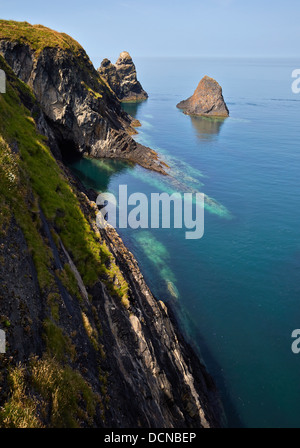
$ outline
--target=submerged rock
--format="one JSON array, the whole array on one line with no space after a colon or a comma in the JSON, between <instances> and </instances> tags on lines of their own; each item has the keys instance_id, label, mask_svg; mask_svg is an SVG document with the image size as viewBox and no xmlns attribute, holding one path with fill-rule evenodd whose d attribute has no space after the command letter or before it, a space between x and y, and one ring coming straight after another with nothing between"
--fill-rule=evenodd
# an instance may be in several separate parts
<instances>
[{"instance_id":1,"label":"submerged rock","mask_svg":"<svg viewBox=\"0 0 300 448\"><path fill-rule=\"evenodd\" d=\"M222 90L221 86L212 78L205 76L199 83L197 88L192 96L186 100L180 102L177 106L178 108L183 110L185 114L192 115L204 116L229 117L229 111L223 97Z\"/></svg>"},{"instance_id":2,"label":"submerged rock","mask_svg":"<svg viewBox=\"0 0 300 448\"><path fill-rule=\"evenodd\" d=\"M103 60L99 69L98 70L98 74L105 79L120 101L125 102L137 102L145 100L148 98L148 94L143 89L137 78L136 68L130 55L128 52L122 52L119 57L115 65L110 62L107 58Z\"/></svg>"}]
</instances>

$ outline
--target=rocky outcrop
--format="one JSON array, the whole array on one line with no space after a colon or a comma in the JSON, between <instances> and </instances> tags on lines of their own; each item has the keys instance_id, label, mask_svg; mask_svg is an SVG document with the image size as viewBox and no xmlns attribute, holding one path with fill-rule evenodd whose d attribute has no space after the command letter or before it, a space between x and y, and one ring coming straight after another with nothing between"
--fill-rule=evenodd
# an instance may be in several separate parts
<instances>
[{"instance_id":1,"label":"rocky outcrop","mask_svg":"<svg viewBox=\"0 0 300 448\"><path fill-rule=\"evenodd\" d=\"M103 60L98 71L102 78L106 80L121 102L138 102L146 100L148 98L148 94L143 89L137 78L136 68L130 55L128 52L122 52L119 57L115 65L110 62L107 58Z\"/></svg>"},{"instance_id":2,"label":"rocky outcrop","mask_svg":"<svg viewBox=\"0 0 300 448\"><path fill-rule=\"evenodd\" d=\"M31 87L40 104L46 119L54 135L62 153L67 150L96 157L105 157L126 159L139 164L144 167L165 174L166 165L160 162L156 153L134 141L131 135L135 133L133 119L122 110L120 102L104 80L98 74L82 47L75 41L68 36L61 34L40 26L33 26L23 23L0 21L0 53L20 79ZM16 34L19 29L20 36Z\"/></svg>"},{"instance_id":3,"label":"rocky outcrop","mask_svg":"<svg viewBox=\"0 0 300 448\"><path fill-rule=\"evenodd\" d=\"M208 428L220 425L220 406L213 381L199 361L192 349L184 340L171 318L171 312L165 304L154 297L148 287L133 255L125 246L114 228L108 225L105 231L105 239L129 285L132 296L129 316L116 300L106 294L103 301L101 294L103 286L97 284L91 293L96 297L100 313L104 318L103 329L110 349L107 355L107 368L114 366L117 373L113 380L115 389L111 396L112 411L120 405L125 411L123 417L127 425L134 426L138 420L140 427L165 428L199 427ZM132 406L129 397L135 397L140 406ZM88 200L89 206L97 212L95 204Z\"/></svg>"},{"instance_id":4,"label":"rocky outcrop","mask_svg":"<svg viewBox=\"0 0 300 448\"><path fill-rule=\"evenodd\" d=\"M192 96L186 100L180 102L177 106L178 108L183 110L185 114L192 115L218 117L229 117L229 111L223 97L222 90L221 86L213 79L207 76L205 76L200 82L197 88Z\"/></svg>"},{"instance_id":5,"label":"rocky outcrop","mask_svg":"<svg viewBox=\"0 0 300 448\"><path fill-rule=\"evenodd\" d=\"M167 306L153 297L143 278L136 261L113 228L99 230L96 225L97 208L92 191L87 193L62 163L54 159L43 137L36 130L34 119L43 122L43 112L28 88L18 80L0 56L0 68L6 70L9 95L0 100L0 113L7 118L0 122L0 284L0 328L6 330L7 352L0 355L0 427L37 427L174 428L198 428L219 426L219 402L213 382L191 348L183 339L172 320Z\"/></svg>"}]
</instances>

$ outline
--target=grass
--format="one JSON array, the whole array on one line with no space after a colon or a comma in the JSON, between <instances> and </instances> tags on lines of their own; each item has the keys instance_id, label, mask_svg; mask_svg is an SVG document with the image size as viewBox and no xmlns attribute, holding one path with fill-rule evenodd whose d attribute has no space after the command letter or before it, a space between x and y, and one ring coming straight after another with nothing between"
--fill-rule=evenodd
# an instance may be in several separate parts
<instances>
[{"instance_id":1,"label":"grass","mask_svg":"<svg viewBox=\"0 0 300 448\"><path fill-rule=\"evenodd\" d=\"M94 96L94 98L98 99L103 97L103 95L97 92L91 88L83 81L81 81L81 85L93 96Z\"/></svg>"},{"instance_id":2,"label":"grass","mask_svg":"<svg viewBox=\"0 0 300 448\"><path fill-rule=\"evenodd\" d=\"M56 322L59 322L60 315L59 314L60 305L61 301L61 297L58 293L54 292L50 293L49 292L47 299L48 306L50 307L51 315Z\"/></svg>"},{"instance_id":3,"label":"grass","mask_svg":"<svg viewBox=\"0 0 300 448\"><path fill-rule=\"evenodd\" d=\"M12 153L10 148L0 134L0 192L6 192L0 195L0 227L3 231L5 227L9 224L11 216L10 204L15 194L18 182L18 167L16 157Z\"/></svg>"},{"instance_id":4,"label":"grass","mask_svg":"<svg viewBox=\"0 0 300 448\"><path fill-rule=\"evenodd\" d=\"M96 411L96 406L99 400L98 396L94 393L90 385L86 382L78 371L74 371L69 366L62 368L55 359L46 357L45 359L34 359L32 362L32 383L36 391L40 393L44 400L42 404L44 414L50 410L51 414L50 418L52 427L58 427L73 428L80 427L80 421L91 423Z\"/></svg>"},{"instance_id":5,"label":"grass","mask_svg":"<svg viewBox=\"0 0 300 448\"><path fill-rule=\"evenodd\" d=\"M109 290L111 294L115 294L120 297L122 303L128 310L130 306L129 297L129 287L127 282L124 278L122 273L117 265L113 256L107 247L105 241L102 245L102 250L107 260L102 266L102 272L106 275L107 279L105 283Z\"/></svg>"},{"instance_id":6,"label":"grass","mask_svg":"<svg viewBox=\"0 0 300 448\"><path fill-rule=\"evenodd\" d=\"M65 50L69 50L76 54L84 51L80 44L66 34L55 31L41 25L32 25L27 22L19 22L3 20L0 20L0 39L6 39L17 42L21 44L27 44L37 53L47 47L48 48L58 47Z\"/></svg>"},{"instance_id":7,"label":"grass","mask_svg":"<svg viewBox=\"0 0 300 448\"><path fill-rule=\"evenodd\" d=\"M99 348L98 334L96 329L92 327L92 326L86 314L82 310L82 318L84 327L89 338L95 350L97 351L101 348Z\"/></svg>"},{"instance_id":8,"label":"grass","mask_svg":"<svg viewBox=\"0 0 300 448\"><path fill-rule=\"evenodd\" d=\"M8 176L3 176L1 201L5 203L3 216L8 215L10 210L14 211L20 225L23 230L37 268L39 281L42 289L51 284L50 266L52 257L48 249L44 244L38 231L39 221L33 222L30 205L26 199L34 193L47 219L56 229L64 245L71 255L86 285L92 285L97 280L101 270L100 247L100 242L95 235L81 210L76 194L72 189L46 144L43 136L38 134L33 120L30 113L20 102L19 92L8 82L6 95L0 95L0 133L3 137L0 143L1 157L8 160L5 169L9 174L12 165L17 172L15 189L16 195L12 192ZM5 143L3 138L12 145L17 143L20 155L17 161Z\"/></svg>"},{"instance_id":9,"label":"grass","mask_svg":"<svg viewBox=\"0 0 300 448\"><path fill-rule=\"evenodd\" d=\"M75 275L72 270L70 264L66 263L63 270L61 271L56 271L57 274L62 283L72 296L77 298L80 302L82 302L82 298Z\"/></svg>"},{"instance_id":10,"label":"grass","mask_svg":"<svg viewBox=\"0 0 300 448\"><path fill-rule=\"evenodd\" d=\"M50 427L59 428L77 428L83 425L91 424L96 411L96 406L100 401L100 397L94 393L91 387L78 371L73 370L68 366L63 367L53 358L47 356L42 359L32 358L27 368L20 365L9 369L8 380L10 397L0 411L0 428L41 428L45 426L43 420L50 417Z\"/></svg>"},{"instance_id":11,"label":"grass","mask_svg":"<svg viewBox=\"0 0 300 448\"><path fill-rule=\"evenodd\" d=\"M0 428L39 428L44 427L37 416L37 401L33 398L27 395L26 390L26 371L24 367L19 366L9 370L8 382L11 392L11 396L2 409L0 409Z\"/></svg>"},{"instance_id":12,"label":"grass","mask_svg":"<svg viewBox=\"0 0 300 448\"><path fill-rule=\"evenodd\" d=\"M49 414L52 427L89 425L94 415L99 398L79 372L72 368L76 353L76 349L71 339L59 325L61 300L56 283L57 276L72 296L83 302L76 279L68 262L61 271L55 271L53 255L43 231L40 216L40 208L46 218L55 243L59 250L61 241L70 255L87 287L92 286L101 278L106 285L110 293L119 297L126 308L130 306L128 285L100 233L94 230L93 216L88 218L83 214L78 193L72 189L60 166L52 155L45 138L37 132L36 125L30 110L25 107L24 103L31 109L35 104L35 110L39 107L30 89L18 79L0 55L0 68L7 73L7 93L0 96L0 234L6 232L13 216L24 234L28 248L34 262L42 297L46 299L48 317L43 321L43 329L46 351L42 359L35 358L30 365L11 367L8 372L8 397L0 409L0 427L42 427L49 424ZM103 346L98 342L102 331L98 317L93 316L93 322L87 317L88 313L82 313L83 325L92 344L99 354L99 358L105 358ZM36 41L38 26L34 31L29 24L23 23L21 29L26 30L23 39L31 39L33 48L37 51L46 43L43 39ZM14 22L0 22L0 39L5 32L8 38L14 27ZM53 36L53 45L58 44L59 36ZM69 40L63 37L68 48L73 48ZM106 379L102 388L106 395Z\"/></svg>"},{"instance_id":13,"label":"grass","mask_svg":"<svg viewBox=\"0 0 300 448\"><path fill-rule=\"evenodd\" d=\"M64 361L68 354L73 360L76 355L76 351L74 346L71 342L70 338L66 335L60 327L48 318L44 322L44 337L47 349L49 355L54 357L59 361Z\"/></svg>"},{"instance_id":14,"label":"grass","mask_svg":"<svg viewBox=\"0 0 300 448\"><path fill-rule=\"evenodd\" d=\"M74 39L65 33L61 33L41 25L32 25L27 22L20 22L5 20L0 20L0 39L3 39L21 44L28 45L34 51L36 59L42 51L47 48L54 48L69 52L76 57L73 62L80 68L81 72L82 84L94 98L102 100L103 94L116 97L114 93L108 84L97 72L82 46Z\"/></svg>"},{"instance_id":15,"label":"grass","mask_svg":"<svg viewBox=\"0 0 300 448\"><path fill-rule=\"evenodd\" d=\"M30 111L21 104L21 99L26 97L26 103L35 101L29 88L15 77L0 56L0 67L6 71L8 81L6 94L0 96L0 164L0 230L5 231L13 214L23 232L36 268L40 289L46 293L53 321L59 322L59 302L54 298L57 291L55 273L72 296L82 301L76 278L69 265L65 265L63 271L54 273L52 269L53 255L47 243L42 236L38 209L42 209L52 230L58 248L60 239L70 254L86 286L92 286L101 276L110 293L119 296L125 308L129 309L128 286L112 255L103 241L99 232L95 233L90 223L83 214L77 195L72 189L46 144L44 137L38 134ZM50 319L44 323L45 337L48 352L61 360L69 345L61 329ZM94 334L91 341L95 349L99 344ZM10 150L14 145L18 148L17 153Z\"/></svg>"}]
</instances>

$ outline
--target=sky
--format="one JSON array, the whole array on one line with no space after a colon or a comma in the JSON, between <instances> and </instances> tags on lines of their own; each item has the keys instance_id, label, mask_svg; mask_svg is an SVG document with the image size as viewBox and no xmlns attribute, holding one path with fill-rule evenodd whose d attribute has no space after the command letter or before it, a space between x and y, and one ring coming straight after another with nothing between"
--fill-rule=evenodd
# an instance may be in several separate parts
<instances>
[{"instance_id":1,"label":"sky","mask_svg":"<svg viewBox=\"0 0 300 448\"><path fill-rule=\"evenodd\" d=\"M83 46L95 65L105 57L115 61L122 50L129 51L133 57L261 57L299 57L300 31L299 21L300 13L300 0L142 0L52 0L45 2L38 0L0 0L0 18L29 22L33 24L39 23L72 36Z\"/></svg>"}]
</instances>

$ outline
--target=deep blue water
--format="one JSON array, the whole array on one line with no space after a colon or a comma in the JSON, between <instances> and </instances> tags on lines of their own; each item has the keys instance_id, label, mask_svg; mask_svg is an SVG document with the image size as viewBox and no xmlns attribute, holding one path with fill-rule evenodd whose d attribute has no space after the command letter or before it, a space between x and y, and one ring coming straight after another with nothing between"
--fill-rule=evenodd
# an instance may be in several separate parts
<instances>
[{"instance_id":1,"label":"deep blue water","mask_svg":"<svg viewBox=\"0 0 300 448\"><path fill-rule=\"evenodd\" d=\"M82 160L73 164L73 169L87 185L101 191L117 192L119 184L127 184L129 192L199 191L214 199L213 205L205 209L205 235L201 240L187 241L182 230L119 230L120 234L134 254L149 285L158 298L172 303L183 329L198 348L209 370L218 385L226 412L229 426L262 427L300 427L300 355L294 355L291 350L291 332L300 326L300 238L299 234L300 216L299 186L300 180L300 137L299 132L300 96L291 92L291 71L300 66L297 60L195 59L140 59L136 61L139 77L150 99L139 105L126 105L127 110L138 118L142 123L137 140L157 150L170 165L172 177L168 179L139 167L129 166L122 162ZM214 77L221 84L231 117L222 122L186 116L175 107L177 103L191 95L204 74Z\"/></svg>"}]
</instances>

